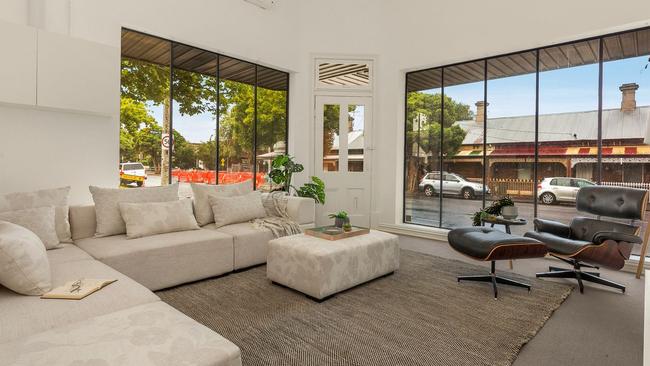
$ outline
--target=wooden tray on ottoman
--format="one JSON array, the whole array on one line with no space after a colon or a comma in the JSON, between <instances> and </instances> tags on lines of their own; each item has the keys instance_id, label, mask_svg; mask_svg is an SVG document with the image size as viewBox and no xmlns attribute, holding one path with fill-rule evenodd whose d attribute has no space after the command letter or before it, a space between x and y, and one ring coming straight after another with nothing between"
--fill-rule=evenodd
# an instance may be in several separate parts
<instances>
[{"instance_id":1,"label":"wooden tray on ottoman","mask_svg":"<svg viewBox=\"0 0 650 366\"><path fill-rule=\"evenodd\" d=\"M353 226L351 231L346 232L342 230L339 233L333 234L325 232L335 227L331 226L325 226L323 227L319 227L308 229L306 229L304 233L307 235L333 241L352 237L367 234L371 231L367 228Z\"/></svg>"}]
</instances>

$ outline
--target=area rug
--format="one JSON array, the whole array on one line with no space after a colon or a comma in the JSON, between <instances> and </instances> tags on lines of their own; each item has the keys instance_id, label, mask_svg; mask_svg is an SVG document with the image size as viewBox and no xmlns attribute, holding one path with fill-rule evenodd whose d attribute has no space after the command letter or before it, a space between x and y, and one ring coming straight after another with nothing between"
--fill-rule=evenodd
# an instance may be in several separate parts
<instances>
[{"instance_id":1,"label":"area rug","mask_svg":"<svg viewBox=\"0 0 650 366\"><path fill-rule=\"evenodd\" d=\"M513 278L531 282L533 287L530 293L524 289L499 286L499 300L493 300L491 285L485 283L457 282L456 277L462 274L486 274L487 268L463 262L402 250L400 270L394 274L348 290L322 303L317 303L292 290L271 284L266 278L264 266L219 278L207 280L157 292L161 299L240 346L244 366L273 365L319 366L324 365L428 365L511 365L522 346L533 337L572 291L571 286L527 278L513 274Z\"/></svg>"}]
</instances>

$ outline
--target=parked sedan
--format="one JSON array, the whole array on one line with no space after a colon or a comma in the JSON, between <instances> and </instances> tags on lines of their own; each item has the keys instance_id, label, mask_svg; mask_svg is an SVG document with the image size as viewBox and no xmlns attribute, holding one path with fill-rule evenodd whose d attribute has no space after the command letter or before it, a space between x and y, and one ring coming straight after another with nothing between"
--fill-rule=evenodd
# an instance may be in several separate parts
<instances>
[{"instance_id":1,"label":"parked sedan","mask_svg":"<svg viewBox=\"0 0 650 366\"><path fill-rule=\"evenodd\" d=\"M465 199L472 199L483 194L483 184L470 181L459 174L454 173L442 172L442 193L444 194L457 195ZM428 198L439 193L441 189L440 178L440 172L430 172L423 177L419 185L419 190L423 192ZM487 195L491 193L489 187L486 190Z\"/></svg>"},{"instance_id":2,"label":"parked sedan","mask_svg":"<svg viewBox=\"0 0 650 366\"><path fill-rule=\"evenodd\" d=\"M578 190L582 187L597 185L596 184L588 180L580 178L562 177L550 177L548 178L544 178L541 183L538 184L538 199L543 203L549 205L559 202L566 202L575 203Z\"/></svg>"}]
</instances>

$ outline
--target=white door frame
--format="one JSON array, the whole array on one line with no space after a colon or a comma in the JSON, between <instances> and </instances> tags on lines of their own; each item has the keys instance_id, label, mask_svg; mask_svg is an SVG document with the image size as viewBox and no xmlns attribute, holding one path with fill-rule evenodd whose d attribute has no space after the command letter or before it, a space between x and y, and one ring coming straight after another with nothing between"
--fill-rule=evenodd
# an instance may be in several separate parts
<instances>
[{"instance_id":1,"label":"white door frame","mask_svg":"<svg viewBox=\"0 0 650 366\"><path fill-rule=\"evenodd\" d=\"M377 112L377 107L374 98L375 91L378 85L374 76L378 61L377 55L370 55L364 54L360 55L346 54L326 54L310 53L312 63L311 67L312 75L311 82L312 86L310 116L312 123L310 127L310 138L314 147L310 153L313 154L311 158L312 168L309 175L317 175L318 170L323 168L317 164L319 157L315 148L318 144L322 145L322 141L317 141L317 132L316 125L317 119L316 106L318 97L367 97L371 99L371 107L369 110L372 116L371 129L375 129L375 123ZM318 61L333 60L345 62L357 62L364 61L369 63L370 67L370 85L367 89L325 88L319 86L317 70ZM371 227L373 227L375 204L373 201L374 191L373 181L375 172L372 167L374 158L374 133L370 133L372 135L365 139L366 150L370 156L369 160L364 158L364 165L367 161L370 169L368 173L370 176L369 182L370 203L369 222Z\"/></svg>"}]
</instances>

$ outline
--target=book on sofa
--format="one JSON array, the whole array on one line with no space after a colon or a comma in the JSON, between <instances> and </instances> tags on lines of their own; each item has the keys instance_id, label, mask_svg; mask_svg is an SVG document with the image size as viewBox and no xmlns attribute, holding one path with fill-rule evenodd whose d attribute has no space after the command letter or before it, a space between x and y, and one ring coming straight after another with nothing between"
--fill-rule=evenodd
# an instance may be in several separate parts
<instances>
[{"instance_id":1,"label":"book on sofa","mask_svg":"<svg viewBox=\"0 0 650 366\"><path fill-rule=\"evenodd\" d=\"M79 279L79 280L67 282L65 285L55 288L41 296L42 299L56 299L79 300L95 292L112 283L118 281L115 279Z\"/></svg>"}]
</instances>

